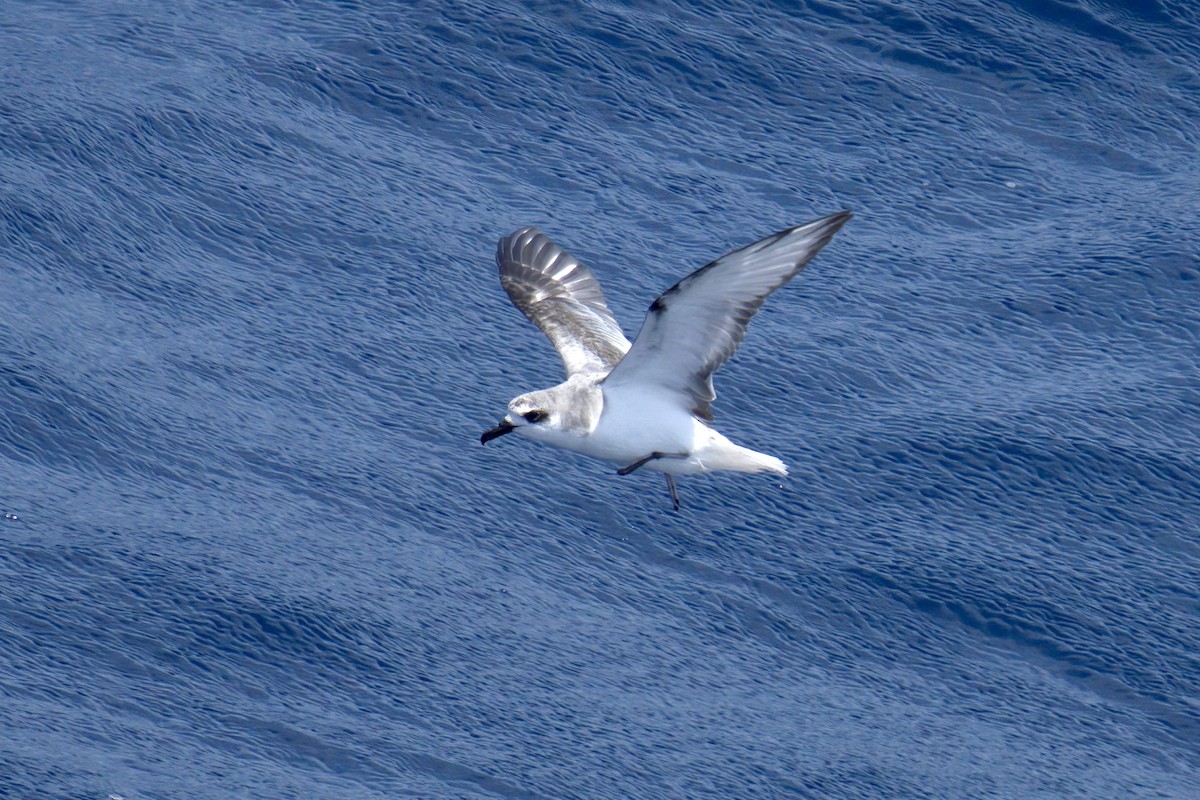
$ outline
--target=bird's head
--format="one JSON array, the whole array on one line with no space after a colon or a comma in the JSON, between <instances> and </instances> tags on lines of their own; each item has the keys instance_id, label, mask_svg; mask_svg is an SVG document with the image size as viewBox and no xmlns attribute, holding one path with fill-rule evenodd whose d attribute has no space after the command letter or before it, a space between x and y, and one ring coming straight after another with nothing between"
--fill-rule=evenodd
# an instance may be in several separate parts
<instances>
[{"instance_id":1,"label":"bird's head","mask_svg":"<svg viewBox=\"0 0 1200 800\"><path fill-rule=\"evenodd\" d=\"M508 413L495 427L484 432L481 437L481 443L485 444L491 440L512 432L536 439L555 428L555 418L545 392L532 392L514 398L508 405Z\"/></svg>"}]
</instances>

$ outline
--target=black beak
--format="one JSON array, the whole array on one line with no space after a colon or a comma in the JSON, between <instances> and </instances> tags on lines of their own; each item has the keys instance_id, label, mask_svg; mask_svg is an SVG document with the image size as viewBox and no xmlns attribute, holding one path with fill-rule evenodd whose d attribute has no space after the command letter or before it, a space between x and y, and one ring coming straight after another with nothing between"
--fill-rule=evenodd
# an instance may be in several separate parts
<instances>
[{"instance_id":1,"label":"black beak","mask_svg":"<svg viewBox=\"0 0 1200 800\"><path fill-rule=\"evenodd\" d=\"M481 436L481 444L485 444L494 439L509 433L515 429L514 425L506 420L501 420L497 426L484 432Z\"/></svg>"}]
</instances>

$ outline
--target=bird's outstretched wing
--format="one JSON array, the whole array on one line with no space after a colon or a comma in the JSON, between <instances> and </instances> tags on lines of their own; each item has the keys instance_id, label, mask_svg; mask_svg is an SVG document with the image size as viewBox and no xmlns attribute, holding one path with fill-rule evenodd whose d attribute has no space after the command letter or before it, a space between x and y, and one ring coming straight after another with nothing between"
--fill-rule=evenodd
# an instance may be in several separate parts
<instances>
[{"instance_id":1,"label":"bird's outstretched wing","mask_svg":"<svg viewBox=\"0 0 1200 800\"><path fill-rule=\"evenodd\" d=\"M615 388L624 384L653 385L678 394L696 416L711 421L711 402L715 397L711 375L736 351L744 337L747 324L770 293L784 284L804 267L852 215L843 211L775 234L727 254L687 276L653 302L633 346L605 380L605 385Z\"/></svg>"},{"instance_id":2,"label":"bird's outstretched wing","mask_svg":"<svg viewBox=\"0 0 1200 800\"><path fill-rule=\"evenodd\" d=\"M568 376L583 372L608 372L629 350L630 344L607 307L600 287L590 270L534 227L525 227L499 240L497 254L500 282L515 306L547 336L562 359Z\"/></svg>"}]
</instances>

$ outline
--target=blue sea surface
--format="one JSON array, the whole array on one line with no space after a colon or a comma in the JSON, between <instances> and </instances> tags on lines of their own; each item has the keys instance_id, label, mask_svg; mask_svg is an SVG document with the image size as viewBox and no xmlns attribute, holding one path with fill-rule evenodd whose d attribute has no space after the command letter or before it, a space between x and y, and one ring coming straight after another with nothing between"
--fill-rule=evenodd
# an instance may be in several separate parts
<instances>
[{"instance_id":1,"label":"blue sea surface","mask_svg":"<svg viewBox=\"0 0 1200 800\"><path fill-rule=\"evenodd\" d=\"M454 2L31 0L0 7L0 798L22 800L611 798L1199 798L1200 782L1200 9L1190 0L929 0ZM787 461L790 478L721 474L680 479L683 510L673 513L662 478L509 437L478 446L514 394L558 383L562 367L548 342L510 306L494 275L495 240L522 225L536 224L595 270L626 333L635 334L649 301L684 275L735 246L845 207L856 217L754 320L742 350L717 376L716 424L734 440Z\"/></svg>"}]
</instances>

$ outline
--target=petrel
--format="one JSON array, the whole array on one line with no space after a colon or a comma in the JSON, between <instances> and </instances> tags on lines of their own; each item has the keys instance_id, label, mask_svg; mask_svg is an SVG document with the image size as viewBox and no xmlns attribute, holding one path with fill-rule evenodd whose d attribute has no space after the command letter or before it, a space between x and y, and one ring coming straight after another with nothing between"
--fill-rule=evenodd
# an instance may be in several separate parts
<instances>
[{"instance_id":1,"label":"petrel","mask_svg":"<svg viewBox=\"0 0 1200 800\"><path fill-rule=\"evenodd\" d=\"M786 466L778 458L735 444L712 427L713 374L740 346L748 324L768 295L795 276L852 216L844 211L775 233L725 255L690 274L653 301L632 345L606 305L599 283L589 269L534 227L524 227L499 240L497 259L501 284L516 307L547 336L564 363L567 379L556 386L519 395L510 402L504 419L481 435L482 444L509 433L620 464L619 475L627 475L642 467L665 473L674 509L681 507L674 476L722 470L787 474Z\"/></svg>"}]
</instances>

